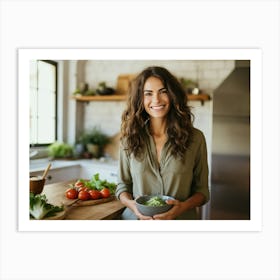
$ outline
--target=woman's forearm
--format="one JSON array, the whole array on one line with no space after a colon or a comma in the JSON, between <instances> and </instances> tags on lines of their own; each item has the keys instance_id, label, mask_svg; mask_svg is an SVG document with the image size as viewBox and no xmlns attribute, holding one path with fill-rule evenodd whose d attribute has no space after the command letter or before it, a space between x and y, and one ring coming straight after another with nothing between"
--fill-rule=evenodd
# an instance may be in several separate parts
<instances>
[{"instance_id":1,"label":"woman's forearm","mask_svg":"<svg viewBox=\"0 0 280 280\"><path fill-rule=\"evenodd\" d=\"M205 202L206 198L205 197L202 193L198 192L196 193L193 194L193 195L183 202L182 202L184 207L184 211L187 211L194 208L202 206Z\"/></svg>"},{"instance_id":2,"label":"woman's forearm","mask_svg":"<svg viewBox=\"0 0 280 280\"><path fill-rule=\"evenodd\" d=\"M126 192L122 192L119 196L120 201L127 207L131 208L132 206L133 198L131 194L132 193Z\"/></svg>"}]
</instances>

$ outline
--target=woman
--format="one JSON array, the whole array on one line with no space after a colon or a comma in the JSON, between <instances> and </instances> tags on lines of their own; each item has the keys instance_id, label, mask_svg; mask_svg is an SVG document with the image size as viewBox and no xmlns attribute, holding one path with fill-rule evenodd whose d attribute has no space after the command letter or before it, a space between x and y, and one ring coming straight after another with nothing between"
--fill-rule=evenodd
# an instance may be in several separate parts
<instances>
[{"instance_id":1,"label":"woman","mask_svg":"<svg viewBox=\"0 0 280 280\"><path fill-rule=\"evenodd\" d=\"M187 96L176 78L167 70L161 67L148 67L139 74L131 85L127 107L122 116L120 157L119 162L119 181L116 193L117 198L127 207L123 214L123 219L197 219L196 208L206 203L209 199L207 153L205 139L202 132L193 127L191 110L187 105ZM150 217L142 215L136 208L135 200L139 195L161 194L173 196L176 200L168 200L167 203L174 204L172 208L167 212Z\"/></svg>"}]
</instances>

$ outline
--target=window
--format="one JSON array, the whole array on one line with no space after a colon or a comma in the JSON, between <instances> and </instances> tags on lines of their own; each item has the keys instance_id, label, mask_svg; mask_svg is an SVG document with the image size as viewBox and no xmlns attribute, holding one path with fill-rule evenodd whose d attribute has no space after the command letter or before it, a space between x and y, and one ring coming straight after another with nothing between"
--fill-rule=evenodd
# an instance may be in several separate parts
<instances>
[{"instance_id":1,"label":"window","mask_svg":"<svg viewBox=\"0 0 280 280\"><path fill-rule=\"evenodd\" d=\"M30 62L30 146L46 145L55 142L57 134L57 127L56 123L57 117L57 63L53 61L36 60Z\"/></svg>"}]
</instances>

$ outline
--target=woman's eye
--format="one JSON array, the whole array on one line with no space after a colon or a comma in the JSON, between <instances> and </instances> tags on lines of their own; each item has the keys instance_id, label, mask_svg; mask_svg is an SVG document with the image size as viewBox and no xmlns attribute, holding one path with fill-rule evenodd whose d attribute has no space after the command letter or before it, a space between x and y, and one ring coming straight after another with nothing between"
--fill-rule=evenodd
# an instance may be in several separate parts
<instances>
[{"instance_id":1,"label":"woman's eye","mask_svg":"<svg viewBox=\"0 0 280 280\"><path fill-rule=\"evenodd\" d=\"M169 92L167 90L163 90L159 93L166 94Z\"/></svg>"},{"instance_id":2,"label":"woman's eye","mask_svg":"<svg viewBox=\"0 0 280 280\"><path fill-rule=\"evenodd\" d=\"M144 94L144 96L151 96L153 94L151 92L145 91Z\"/></svg>"}]
</instances>

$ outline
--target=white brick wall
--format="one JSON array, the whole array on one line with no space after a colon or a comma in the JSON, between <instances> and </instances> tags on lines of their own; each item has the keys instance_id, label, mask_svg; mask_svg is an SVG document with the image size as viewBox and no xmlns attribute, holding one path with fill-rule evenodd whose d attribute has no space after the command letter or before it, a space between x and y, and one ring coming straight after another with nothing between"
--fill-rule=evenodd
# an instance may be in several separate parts
<instances>
[{"instance_id":1,"label":"white brick wall","mask_svg":"<svg viewBox=\"0 0 280 280\"><path fill-rule=\"evenodd\" d=\"M119 132L120 130L121 119L121 115L124 110L125 106L125 102L111 101L105 102L92 102L86 106L84 124L85 129L90 129L95 126L100 126L103 131L108 135L112 136Z\"/></svg>"},{"instance_id":2,"label":"white brick wall","mask_svg":"<svg viewBox=\"0 0 280 280\"><path fill-rule=\"evenodd\" d=\"M115 87L117 82L118 75L123 74L131 74L138 73L148 66L155 65L166 67L171 72L179 78L182 77L197 80L201 88L208 92L210 94L232 70L234 66L234 61L215 60L211 61L207 60L187 61L180 60L174 61L137 61L133 60L121 61L95 61L89 60L85 65L85 82L87 82L91 88L96 88L99 82L106 81L108 86Z\"/></svg>"}]
</instances>

